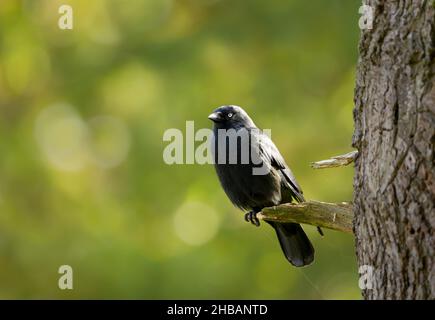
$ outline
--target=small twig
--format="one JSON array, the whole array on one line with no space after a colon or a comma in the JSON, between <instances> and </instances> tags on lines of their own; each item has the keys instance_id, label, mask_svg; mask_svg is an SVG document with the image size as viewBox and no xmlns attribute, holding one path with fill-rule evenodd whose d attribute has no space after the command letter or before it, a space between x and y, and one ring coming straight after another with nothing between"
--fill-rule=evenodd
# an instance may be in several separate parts
<instances>
[{"instance_id":1,"label":"small twig","mask_svg":"<svg viewBox=\"0 0 435 320\"><path fill-rule=\"evenodd\" d=\"M346 154L332 157L332 158L311 163L311 167L315 169L331 168L335 167L346 166L355 161L356 158L358 154L358 151L353 151Z\"/></svg>"},{"instance_id":2,"label":"small twig","mask_svg":"<svg viewBox=\"0 0 435 320\"><path fill-rule=\"evenodd\" d=\"M302 223L349 233L352 233L353 209L352 204L348 202L334 203L329 203L314 201L308 201L302 203L292 204L288 203L272 207L265 208L256 216L260 219L271 221Z\"/></svg>"}]
</instances>

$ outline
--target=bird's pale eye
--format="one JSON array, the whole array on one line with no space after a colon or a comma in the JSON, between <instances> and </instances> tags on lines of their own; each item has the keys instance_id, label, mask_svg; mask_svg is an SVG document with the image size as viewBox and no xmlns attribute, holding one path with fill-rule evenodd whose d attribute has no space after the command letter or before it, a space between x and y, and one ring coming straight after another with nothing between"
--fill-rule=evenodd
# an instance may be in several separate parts
<instances>
[{"instance_id":1,"label":"bird's pale eye","mask_svg":"<svg viewBox=\"0 0 435 320\"><path fill-rule=\"evenodd\" d=\"M232 118L233 114L234 113L228 113L227 117L228 115L228 118Z\"/></svg>"}]
</instances>

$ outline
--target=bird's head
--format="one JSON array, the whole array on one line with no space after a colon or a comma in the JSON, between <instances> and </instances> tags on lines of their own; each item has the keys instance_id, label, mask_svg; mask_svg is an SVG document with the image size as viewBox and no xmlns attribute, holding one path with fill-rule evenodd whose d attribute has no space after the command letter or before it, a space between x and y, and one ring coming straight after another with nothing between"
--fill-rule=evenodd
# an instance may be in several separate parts
<instances>
[{"instance_id":1,"label":"bird's head","mask_svg":"<svg viewBox=\"0 0 435 320\"><path fill-rule=\"evenodd\" d=\"M214 110L208 117L209 119L213 121L216 128L255 128L255 124L245 111L241 107L233 105L225 105L227 106L222 106Z\"/></svg>"}]
</instances>

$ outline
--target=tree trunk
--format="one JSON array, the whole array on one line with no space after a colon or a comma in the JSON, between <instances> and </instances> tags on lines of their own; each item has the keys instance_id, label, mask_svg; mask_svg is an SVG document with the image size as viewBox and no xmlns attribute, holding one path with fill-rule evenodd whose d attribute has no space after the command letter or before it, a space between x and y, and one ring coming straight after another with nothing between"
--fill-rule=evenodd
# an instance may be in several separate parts
<instances>
[{"instance_id":1,"label":"tree trunk","mask_svg":"<svg viewBox=\"0 0 435 320\"><path fill-rule=\"evenodd\" d=\"M358 262L362 273L370 271L368 282L362 294L367 299L435 299L434 233L435 219L435 187L434 156L435 134L435 81L434 44L435 29L434 13L435 1L413 0L367 0L365 4L370 5L374 10L373 30L362 30L359 48L359 58L356 81L354 118L355 124L353 144L360 152L355 164L354 193L354 229Z\"/></svg>"}]
</instances>

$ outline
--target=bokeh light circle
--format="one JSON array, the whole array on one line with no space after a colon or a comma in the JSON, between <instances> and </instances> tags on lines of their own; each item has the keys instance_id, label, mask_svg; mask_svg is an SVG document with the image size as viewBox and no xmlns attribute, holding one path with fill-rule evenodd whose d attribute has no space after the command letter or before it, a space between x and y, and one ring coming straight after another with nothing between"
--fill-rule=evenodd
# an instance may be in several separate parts
<instances>
[{"instance_id":1,"label":"bokeh light circle","mask_svg":"<svg viewBox=\"0 0 435 320\"><path fill-rule=\"evenodd\" d=\"M38 143L49 163L60 170L69 171L78 171L85 165L86 159L86 153L85 138L87 134L87 130L86 125L71 106L64 104L57 104L48 107L41 111L36 120L35 129L35 135Z\"/></svg>"},{"instance_id":2,"label":"bokeh light circle","mask_svg":"<svg viewBox=\"0 0 435 320\"><path fill-rule=\"evenodd\" d=\"M197 246L202 245L214 238L218 231L220 222L219 217L214 209L207 205L199 202L186 202L174 213L173 225L177 236L184 242L190 245Z\"/></svg>"},{"instance_id":3,"label":"bokeh light circle","mask_svg":"<svg viewBox=\"0 0 435 320\"><path fill-rule=\"evenodd\" d=\"M131 140L129 131L126 125L120 119L110 116L98 116L88 121L88 149L90 158L94 163L103 168L112 168L119 165L127 158L130 148Z\"/></svg>"}]
</instances>

